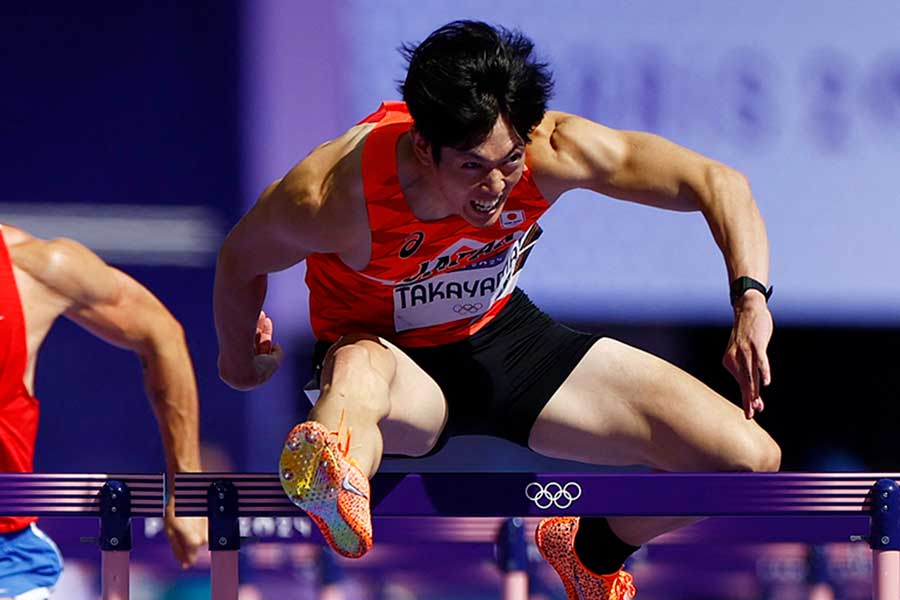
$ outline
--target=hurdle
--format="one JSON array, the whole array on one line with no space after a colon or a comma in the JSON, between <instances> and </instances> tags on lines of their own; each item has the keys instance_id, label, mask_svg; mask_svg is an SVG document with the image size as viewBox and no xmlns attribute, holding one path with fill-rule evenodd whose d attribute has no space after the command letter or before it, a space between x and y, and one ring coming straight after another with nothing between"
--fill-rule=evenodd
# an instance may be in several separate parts
<instances>
[{"instance_id":1,"label":"hurdle","mask_svg":"<svg viewBox=\"0 0 900 600\"><path fill-rule=\"evenodd\" d=\"M873 552L873 588L875 600L900 599L900 490L897 483L900 473L706 473L602 474L456 473L406 474L377 474L371 481L371 502L373 517L488 517L605 516L764 517L826 518L846 526L834 541L867 541ZM237 552L240 546L238 517L290 517L304 514L284 494L277 474L253 473L177 473L175 480L177 516L209 516L209 543L212 554L212 600L237 600ZM868 516L868 531L859 531L859 518ZM507 589L522 590L519 583L507 583Z\"/></svg>"},{"instance_id":2,"label":"hurdle","mask_svg":"<svg viewBox=\"0 0 900 600\"><path fill-rule=\"evenodd\" d=\"M94 517L100 520L99 537L82 540L96 542L101 550L101 600L128 600L130 552L132 548L131 517L161 517L164 511L165 483L164 474L28 474L0 473L0 514L6 516L67 517Z\"/></svg>"},{"instance_id":3,"label":"hurdle","mask_svg":"<svg viewBox=\"0 0 900 600\"><path fill-rule=\"evenodd\" d=\"M659 474L610 474L437 473L431 474L380 474L372 480L373 517L540 517L558 515L607 516L697 516L746 518L754 522L754 541L814 538L818 541L867 541L873 552L873 588L875 600L900 598L900 489L896 483L899 473ZM99 545L102 557L102 600L128 600L129 556L132 544L130 526L132 517L160 517L164 514L165 482L164 474L5 474L0 474L0 514L11 516L67 517L91 517L100 519ZM189 473L176 475L177 515L209 517L209 546L212 553L212 600L236 600L238 587L237 552L240 546L239 517L296 517L304 514L284 496L277 474ZM507 599L523 592L521 558L505 556L512 578L506 580ZM791 517L791 522L810 524L785 532L783 523L765 528L765 517ZM521 529L509 531L513 539L521 540ZM823 523L831 524L824 533Z\"/></svg>"}]
</instances>

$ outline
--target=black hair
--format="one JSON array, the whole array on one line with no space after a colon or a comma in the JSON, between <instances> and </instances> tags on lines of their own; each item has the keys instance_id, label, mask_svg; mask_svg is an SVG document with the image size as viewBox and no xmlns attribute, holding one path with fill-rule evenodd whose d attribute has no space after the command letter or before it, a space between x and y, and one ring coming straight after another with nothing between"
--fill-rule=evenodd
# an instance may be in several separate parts
<instances>
[{"instance_id":1,"label":"black hair","mask_svg":"<svg viewBox=\"0 0 900 600\"><path fill-rule=\"evenodd\" d=\"M535 59L533 42L521 33L475 21L462 20L452 22L436 30L418 45L405 44L399 49L408 62L407 74L400 90L412 116L417 130L430 145L435 162L440 161L440 151L443 146L464 150L477 146L488 137L499 117L506 117L515 131L526 143L530 141L530 134L543 118L554 84L547 64Z\"/></svg>"}]
</instances>

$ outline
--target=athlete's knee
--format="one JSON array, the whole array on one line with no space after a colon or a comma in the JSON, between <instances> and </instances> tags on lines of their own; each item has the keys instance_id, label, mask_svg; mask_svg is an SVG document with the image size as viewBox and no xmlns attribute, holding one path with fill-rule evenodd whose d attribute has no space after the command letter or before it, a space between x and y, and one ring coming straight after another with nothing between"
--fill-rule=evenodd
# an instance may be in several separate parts
<instances>
[{"instance_id":1,"label":"athlete's knee","mask_svg":"<svg viewBox=\"0 0 900 600\"><path fill-rule=\"evenodd\" d=\"M376 336L360 335L346 336L330 348L323 364L323 392L327 390L329 394L353 397L357 408L367 408L383 417L389 413L389 389L396 367L396 362L391 351Z\"/></svg>"},{"instance_id":2,"label":"athlete's knee","mask_svg":"<svg viewBox=\"0 0 900 600\"><path fill-rule=\"evenodd\" d=\"M389 384L393 378L396 368L396 359L388 346L379 337L368 334L352 334L344 336L330 347L323 362L323 374L330 379L347 375L358 375L354 373L343 373L352 369L359 370L370 370L377 374Z\"/></svg>"},{"instance_id":3,"label":"athlete's knee","mask_svg":"<svg viewBox=\"0 0 900 600\"><path fill-rule=\"evenodd\" d=\"M746 435L739 442L737 450L732 458L734 462L729 470L756 472L773 472L779 470L781 462L781 450L779 445L763 430L757 426L753 426L750 434Z\"/></svg>"},{"instance_id":4,"label":"athlete's knee","mask_svg":"<svg viewBox=\"0 0 900 600\"><path fill-rule=\"evenodd\" d=\"M771 472L778 471L780 468L782 455L780 446L770 437L766 434L766 441L763 445L755 470L758 472Z\"/></svg>"}]
</instances>

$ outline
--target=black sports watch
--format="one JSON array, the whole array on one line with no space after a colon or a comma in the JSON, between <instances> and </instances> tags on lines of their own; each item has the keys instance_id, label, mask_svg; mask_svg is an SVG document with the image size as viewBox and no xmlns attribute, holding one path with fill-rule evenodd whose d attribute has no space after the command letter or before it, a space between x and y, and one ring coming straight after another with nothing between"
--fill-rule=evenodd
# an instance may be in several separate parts
<instances>
[{"instance_id":1,"label":"black sports watch","mask_svg":"<svg viewBox=\"0 0 900 600\"><path fill-rule=\"evenodd\" d=\"M731 305L734 306L739 299L743 296L746 291L751 290L757 290L763 294L767 302L772 294L773 287L766 288L764 284L748 276L740 276L730 283L730 297Z\"/></svg>"}]
</instances>

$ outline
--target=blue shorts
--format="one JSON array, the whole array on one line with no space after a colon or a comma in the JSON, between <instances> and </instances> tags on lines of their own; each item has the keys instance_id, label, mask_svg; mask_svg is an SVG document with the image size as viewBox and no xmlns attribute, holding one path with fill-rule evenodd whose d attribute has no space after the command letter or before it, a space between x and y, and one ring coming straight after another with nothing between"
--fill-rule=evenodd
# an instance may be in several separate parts
<instances>
[{"instance_id":1,"label":"blue shorts","mask_svg":"<svg viewBox=\"0 0 900 600\"><path fill-rule=\"evenodd\" d=\"M43 600L48 598L62 571L62 559L57 547L48 536L33 523L27 529L0 535L0 598L11 597L17 600Z\"/></svg>"}]
</instances>

